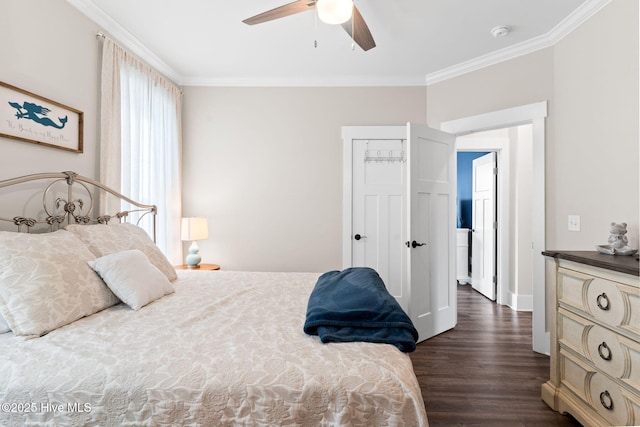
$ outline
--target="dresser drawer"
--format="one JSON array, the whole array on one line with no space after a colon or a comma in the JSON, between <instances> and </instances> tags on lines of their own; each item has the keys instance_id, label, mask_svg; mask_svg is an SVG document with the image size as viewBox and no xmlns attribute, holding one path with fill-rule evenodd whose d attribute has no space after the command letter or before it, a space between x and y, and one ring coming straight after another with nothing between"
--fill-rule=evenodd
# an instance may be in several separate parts
<instances>
[{"instance_id":1,"label":"dresser drawer","mask_svg":"<svg viewBox=\"0 0 640 427\"><path fill-rule=\"evenodd\" d=\"M640 390L640 344L617 334L610 330L580 316L563 309L559 309L558 316L558 340L561 346L574 352L585 358L590 364L614 378L620 379L636 390Z\"/></svg>"},{"instance_id":2,"label":"dresser drawer","mask_svg":"<svg viewBox=\"0 0 640 427\"><path fill-rule=\"evenodd\" d=\"M566 268L558 268L557 294L559 306L580 311L586 316L635 337L640 337L640 289L605 278L582 273Z\"/></svg>"},{"instance_id":3,"label":"dresser drawer","mask_svg":"<svg viewBox=\"0 0 640 427\"><path fill-rule=\"evenodd\" d=\"M614 378L622 378L627 368L631 366L631 361L629 357L629 353L624 351L618 337L615 333L584 318L560 308L558 315L558 339L561 346L568 348L579 354L596 367Z\"/></svg>"},{"instance_id":4,"label":"dresser drawer","mask_svg":"<svg viewBox=\"0 0 640 427\"><path fill-rule=\"evenodd\" d=\"M605 375L600 373L593 367L561 349L559 361L561 388L566 389L583 401L592 410L608 421L612 425L640 425L640 397L634 393L625 389Z\"/></svg>"},{"instance_id":5,"label":"dresser drawer","mask_svg":"<svg viewBox=\"0 0 640 427\"><path fill-rule=\"evenodd\" d=\"M616 426L628 425L629 426L640 424L640 399L636 396L627 392L614 382L600 373L596 373L590 379L587 385L591 401L590 404L599 414L613 425Z\"/></svg>"}]
</instances>

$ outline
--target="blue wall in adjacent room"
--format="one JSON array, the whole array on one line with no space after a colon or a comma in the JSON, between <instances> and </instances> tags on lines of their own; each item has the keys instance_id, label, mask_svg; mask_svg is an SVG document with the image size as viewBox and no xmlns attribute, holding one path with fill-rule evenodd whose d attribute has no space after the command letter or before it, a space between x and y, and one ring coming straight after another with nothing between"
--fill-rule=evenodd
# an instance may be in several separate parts
<instances>
[{"instance_id":1,"label":"blue wall in adjacent room","mask_svg":"<svg viewBox=\"0 0 640 427\"><path fill-rule=\"evenodd\" d=\"M485 152L457 152L457 228L471 228L472 224L472 164L473 160L489 153Z\"/></svg>"}]
</instances>

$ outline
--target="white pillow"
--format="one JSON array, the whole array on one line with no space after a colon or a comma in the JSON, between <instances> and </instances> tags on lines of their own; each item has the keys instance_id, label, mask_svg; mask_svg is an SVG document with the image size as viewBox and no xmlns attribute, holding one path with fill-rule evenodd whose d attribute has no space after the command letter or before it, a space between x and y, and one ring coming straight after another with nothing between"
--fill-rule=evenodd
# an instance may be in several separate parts
<instances>
[{"instance_id":1,"label":"white pillow","mask_svg":"<svg viewBox=\"0 0 640 427\"><path fill-rule=\"evenodd\" d=\"M73 234L62 229L53 233L35 234L0 231L0 314L14 333L19 336L38 336L118 303L118 298L109 290L95 273L87 266L87 262L95 258L83 243Z\"/></svg>"},{"instance_id":2,"label":"white pillow","mask_svg":"<svg viewBox=\"0 0 640 427\"><path fill-rule=\"evenodd\" d=\"M97 258L117 252L134 249L139 249L145 254L151 263L155 266L171 281L177 280L177 274L175 269L149 236L146 231L135 225L127 223L106 225L102 224L88 225L82 225L74 224L66 226L65 229L73 233L83 241L89 249Z\"/></svg>"},{"instance_id":3,"label":"white pillow","mask_svg":"<svg viewBox=\"0 0 640 427\"><path fill-rule=\"evenodd\" d=\"M97 272L115 295L123 302L136 311L149 303L175 291L172 285L162 272L150 262L143 252L136 249L114 253L88 262L89 266Z\"/></svg>"},{"instance_id":4,"label":"white pillow","mask_svg":"<svg viewBox=\"0 0 640 427\"><path fill-rule=\"evenodd\" d=\"M11 330L3 316L0 313L0 333L6 333L11 331Z\"/></svg>"}]
</instances>

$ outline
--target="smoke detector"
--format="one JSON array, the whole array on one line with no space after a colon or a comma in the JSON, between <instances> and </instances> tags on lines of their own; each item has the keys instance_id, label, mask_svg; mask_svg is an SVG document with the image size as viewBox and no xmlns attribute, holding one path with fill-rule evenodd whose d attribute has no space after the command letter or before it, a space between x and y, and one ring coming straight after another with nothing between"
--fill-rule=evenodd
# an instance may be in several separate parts
<instances>
[{"instance_id":1,"label":"smoke detector","mask_svg":"<svg viewBox=\"0 0 640 427\"><path fill-rule=\"evenodd\" d=\"M500 25L495 27L491 30L491 34L492 34L494 38L503 37L507 35L510 31L511 30L509 26L505 25Z\"/></svg>"}]
</instances>

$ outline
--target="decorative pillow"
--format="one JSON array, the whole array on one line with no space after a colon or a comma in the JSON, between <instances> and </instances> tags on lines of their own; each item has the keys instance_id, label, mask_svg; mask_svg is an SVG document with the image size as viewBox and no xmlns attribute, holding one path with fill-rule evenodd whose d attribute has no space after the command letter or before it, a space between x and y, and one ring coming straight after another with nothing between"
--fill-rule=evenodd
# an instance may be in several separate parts
<instances>
[{"instance_id":1,"label":"decorative pillow","mask_svg":"<svg viewBox=\"0 0 640 427\"><path fill-rule=\"evenodd\" d=\"M136 311L151 302L175 291L172 285L162 272L151 263L144 253L137 249L114 253L88 262L89 266L99 274L107 285L123 302Z\"/></svg>"},{"instance_id":2,"label":"decorative pillow","mask_svg":"<svg viewBox=\"0 0 640 427\"><path fill-rule=\"evenodd\" d=\"M6 321L0 313L0 333L6 333L11 331L11 330Z\"/></svg>"},{"instance_id":3,"label":"decorative pillow","mask_svg":"<svg viewBox=\"0 0 640 427\"><path fill-rule=\"evenodd\" d=\"M126 223L107 225L100 224L92 225L79 225L75 224L66 226L65 229L73 233L77 236L87 245L89 249L97 258L114 253L132 249L139 249L145 254L151 263L155 266L171 281L177 280L177 275L175 269L168 260L143 229L135 225Z\"/></svg>"},{"instance_id":4,"label":"decorative pillow","mask_svg":"<svg viewBox=\"0 0 640 427\"><path fill-rule=\"evenodd\" d=\"M86 263L95 258L83 243L72 233L62 230L51 233L43 234L34 234L0 231L0 313L16 336L38 336L83 317L97 312L118 303L118 299L89 267Z\"/></svg>"}]
</instances>

